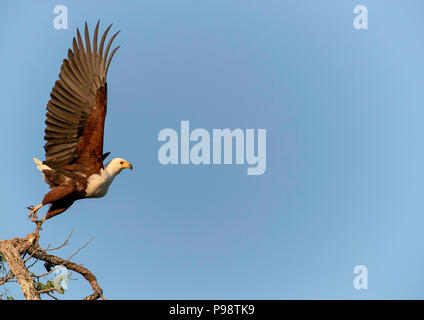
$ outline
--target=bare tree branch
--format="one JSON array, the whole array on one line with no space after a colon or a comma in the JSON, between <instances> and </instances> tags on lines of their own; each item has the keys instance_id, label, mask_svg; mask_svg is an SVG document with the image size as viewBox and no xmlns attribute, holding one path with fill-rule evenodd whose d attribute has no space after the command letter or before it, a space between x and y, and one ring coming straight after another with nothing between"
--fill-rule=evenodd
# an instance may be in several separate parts
<instances>
[{"instance_id":1,"label":"bare tree branch","mask_svg":"<svg viewBox=\"0 0 424 320\"><path fill-rule=\"evenodd\" d=\"M83 299L86 300L94 300L99 298L102 296L103 292L99 285L98 285L96 277L87 269L77 264L67 260L46 253L36 244L27 249L28 253L32 254L35 257L39 259L44 261L49 262L54 265L64 265L67 269L72 270L82 275L90 284L94 292L93 294Z\"/></svg>"},{"instance_id":2,"label":"bare tree branch","mask_svg":"<svg viewBox=\"0 0 424 320\"><path fill-rule=\"evenodd\" d=\"M68 244L68 242L71 236L74 231L75 230L72 230L63 244L55 248L47 249L43 250L47 252L48 251L54 251L59 249L63 247Z\"/></svg>"},{"instance_id":3,"label":"bare tree branch","mask_svg":"<svg viewBox=\"0 0 424 320\"><path fill-rule=\"evenodd\" d=\"M57 248L49 249L43 249L38 245L39 236L38 232L40 228L36 228L36 232L28 234L25 238L15 238L11 240L4 240L0 241L0 251L3 255L12 273L12 274L0 279L0 285L15 277L17 280L26 299L31 300L40 300L40 293L45 293L54 299L58 299L50 294L54 291L58 291L54 288L43 289L37 291L35 286L34 279L38 279L44 275L37 276L29 273L22 258L27 254L31 256L24 261L26 262L30 258L47 262L52 266L62 265L68 269L76 272L83 276L90 284L93 290L92 294L84 298L84 300L106 299L103 296L103 291L99 285L95 276L88 269L69 260L90 243L94 238L91 239L67 259L64 259L47 253L46 251L51 251L59 249L66 245L73 231L69 235L63 244ZM47 275L52 271L48 271L45 275Z\"/></svg>"},{"instance_id":4,"label":"bare tree branch","mask_svg":"<svg viewBox=\"0 0 424 320\"><path fill-rule=\"evenodd\" d=\"M31 246L33 241L38 237L33 238L32 236L28 238L29 234L26 239L20 239L16 238L11 240L2 240L0 243L0 249L9 267L15 276L19 284L24 295L27 300L40 300L40 296L36 289L34 285L34 281L21 258L20 254Z\"/></svg>"}]
</instances>

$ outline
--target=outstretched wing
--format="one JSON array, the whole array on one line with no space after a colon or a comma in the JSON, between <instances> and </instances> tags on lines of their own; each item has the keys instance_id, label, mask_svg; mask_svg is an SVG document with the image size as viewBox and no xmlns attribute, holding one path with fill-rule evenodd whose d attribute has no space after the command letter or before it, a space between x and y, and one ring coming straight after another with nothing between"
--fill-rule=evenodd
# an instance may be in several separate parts
<instances>
[{"instance_id":1,"label":"outstretched wing","mask_svg":"<svg viewBox=\"0 0 424 320\"><path fill-rule=\"evenodd\" d=\"M44 147L46 159L43 163L53 169L78 170L87 174L97 173L103 166L103 135L107 104L107 89L106 78L108 69L113 56L119 47L117 47L108 55L112 43L119 31L110 38L103 53L106 36L111 26L106 29L101 39L99 49L97 44L99 21L95 29L93 41L91 48L87 23L85 25L85 48L79 31L77 28L77 39L73 38L73 48L68 50L68 59L64 59L59 76L50 94L51 98L47 105L45 137L46 143Z\"/></svg>"}]
</instances>

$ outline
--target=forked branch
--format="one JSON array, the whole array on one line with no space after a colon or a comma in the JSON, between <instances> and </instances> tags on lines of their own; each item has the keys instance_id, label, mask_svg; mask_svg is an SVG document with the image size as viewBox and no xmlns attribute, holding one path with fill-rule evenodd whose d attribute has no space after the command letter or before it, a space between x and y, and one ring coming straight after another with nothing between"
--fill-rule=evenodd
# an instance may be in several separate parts
<instances>
[{"instance_id":1,"label":"forked branch","mask_svg":"<svg viewBox=\"0 0 424 320\"><path fill-rule=\"evenodd\" d=\"M47 262L51 266L57 266L62 265L68 269L76 272L83 276L90 284L93 290L92 294L83 299L88 300L104 299L102 290L98 283L96 278L92 272L86 268L68 260L71 258L88 244L92 239L76 251L71 257L66 260L57 256L47 253L47 251L51 251L59 249L67 244L72 232L61 246L51 249L42 249L38 243L39 238L38 227L35 232L29 234L24 238L16 238L9 240L0 240L0 250L11 272L11 273L0 279L0 285L15 278L19 284L26 300L40 300L40 293L45 293L49 295L56 290L50 289L37 290L35 283L34 278L39 278L40 276L31 275L25 263L31 258ZM23 261L23 254L29 254L29 258Z\"/></svg>"}]
</instances>

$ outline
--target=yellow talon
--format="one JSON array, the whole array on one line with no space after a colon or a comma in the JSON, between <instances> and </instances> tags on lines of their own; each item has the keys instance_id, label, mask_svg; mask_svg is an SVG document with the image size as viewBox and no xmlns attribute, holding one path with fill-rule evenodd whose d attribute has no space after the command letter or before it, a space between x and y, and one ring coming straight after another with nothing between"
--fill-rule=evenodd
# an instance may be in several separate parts
<instances>
[{"instance_id":1,"label":"yellow talon","mask_svg":"<svg viewBox=\"0 0 424 320\"><path fill-rule=\"evenodd\" d=\"M30 212L28 216L28 218L32 218L32 221L35 222L37 221L37 213L39 209L44 205L40 204L35 207L29 207L31 211Z\"/></svg>"}]
</instances>

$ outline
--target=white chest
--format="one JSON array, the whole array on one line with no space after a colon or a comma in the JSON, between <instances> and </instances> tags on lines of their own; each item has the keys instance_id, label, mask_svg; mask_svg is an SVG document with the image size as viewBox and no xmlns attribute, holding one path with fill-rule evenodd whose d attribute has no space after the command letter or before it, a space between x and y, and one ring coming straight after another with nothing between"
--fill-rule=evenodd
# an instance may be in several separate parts
<instances>
[{"instance_id":1,"label":"white chest","mask_svg":"<svg viewBox=\"0 0 424 320\"><path fill-rule=\"evenodd\" d=\"M108 174L105 170L102 170L100 174L95 174L90 176L87 181L86 193L86 197L89 198L99 198L105 196L113 180L113 177Z\"/></svg>"}]
</instances>

